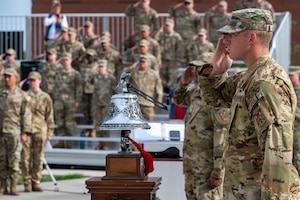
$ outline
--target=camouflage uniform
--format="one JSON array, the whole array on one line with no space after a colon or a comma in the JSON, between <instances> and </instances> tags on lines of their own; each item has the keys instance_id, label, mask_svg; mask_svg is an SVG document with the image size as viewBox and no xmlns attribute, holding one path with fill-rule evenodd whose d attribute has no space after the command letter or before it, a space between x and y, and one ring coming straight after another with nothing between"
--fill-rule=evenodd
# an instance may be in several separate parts
<instances>
[{"instance_id":1,"label":"camouflage uniform","mask_svg":"<svg viewBox=\"0 0 300 200\"><path fill-rule=\"evenodd\" d=\"M145 25L145 24L149 26L151 30L151 33L155 34L159 29L159 21L158 19L159 17L157 13L153 8L149 7L149 8L145 10L139 9L134 8L133 4L131 4L125 9L124 13L125 11L126 16L131 16L135 17L135 30L139 30L141 25Z\"/></svg>"},{"instance_id":2,"label":"camouflage uniform","mask_svg":"<svg viewBox=\"0 0 300 200\"><path fill-rule=\"evenodd\" d=\"M128 56L127 57L126 61L132 63L138 62L139 61L141 56L145 56L147 57L150 64L149 64L151 69L152 69L157 72L159 71L159 67L157 58L153 55L149 53L147 54L133 53L135 54L131 54Z\"/></svg>"},{"instance_id":3,"label":"camouflage uniform","mask_svg":"<svg viewBox=\"0 0 300 200\"><path fill-rule=\"evenodd\" d=\"M295 118L294 127L294 149L293 154L294 152L293 159L293 163L298 171L299 174L300 172L300 85L296 85L298 86L294 86L294 88L297 98L297 105Z\"/></svg>"},{"instance_id":4,"label":"camouflage uniform","mask_svg":"<svg viewBox=\"0 0 300 200\"><path fill-rule=\"evenodd\" d=\"M77 110L74 106L75 102L81 102L82 94L82 80L81 76L79 72L72 68L66 71L63 67L57 69L57 74L55 78L55 85L54 102L54 106L55 120L57 125L56 134L58 136L72 136L74 132L75 127L74 116ZM71 143L67 143L67 148L71 148Z\"/></svg>"},{"instance_id":5,"label":"camouflage uniform","mask_svg":"<svg viewBox=\"0 0 300 200\"><path fill-rule=\"evenodd\" d=\"M144 72L140 71L137 67L136 69L132 71L131 75L129 78L129 82L135 87L145 93L149 96L155 98L160 102L162 102L163 94L163 89L161 80L158 73L149 67L148 67L147 71ZM142 114L147 121L153 121L154 113L154 104L140 95L138 95L138 99ZM144 56L142 56L144 57L139 59L149 59Z\"/></svg>"},{"instance_id":6,"label":"camouflage uniform","mask_svg":"<svg viewBox=\"0 0 300 200\"><path fill-rule=\"evenodd\" d=\"M45 78L44 81L44 91L48 93L52 99L53 100L54 100L54 96L53 96L55 88L55 83L56 71L58 68L62 68L62 65L60 64L52 64L48 62L45 62L43 66L43 73Z\"/></svg>"},{"instance_id":7,"label":"camouflage uniform","mask_svg":"<svg viewBox=\"0 0 300 200\"><path fill-rule=\"evenodd\" d=\"M183 40L183 45L185 45L185 43L191 41L194 35L196 35L200 28L202 28L202 25L200 15L194 10L191 12L189 12L181 10L176 10L172 5L169 10L169 13L171 17L175 18L176 22L176 30L181 36Z\"/></svg>"},{"instance_id":8,"label":"camouflage uniform","mask_svg":"<svg viewBox=\"0 0 300 200\"><path fill-rule=\"evenodd\" d=\"M3 67L5 68L3 69L13 68L17 71L20 76L20 63L16 61L13 62L12 63L8 62L4 63Z\"/></svg>"},{"instance_id":9,"label":"camouflage uniform","mask_svg":"<svg viewBox=\"0 0 300 200\"><path fill-rule=\"evenodd\" d=\"M98 73L92 75L91 80L94 86L94 91L92 99L92 109L93 123L97 132L97 136L100 137L108 137L109 135L109 131L105 130L98 130L98 128L103 122L109 111L110 105L111 96L115 93L115 89L117 85L115 77L111 74L107 73L103 75ZM104 142L99 142L99 146L95 148L101 149L108 148L106 143Z\"/></svg>"},{"instance_id":10,"label":"camouflage uniform","mask_svg":"<svg viewBox=\"0 0 300 200\"><path fill-rule=\"evenodd\" d=\"M27 93L30 98L30 104L32 115L32 127L31 131L27 136L26 141L22 143L23 146L22 151L22 166L23 180L25 187L29 187L31 191L31 185L35 190L36 185L39 185L42 174L44 153L45 145L47 140L47 136L50 137L53 135L54 130L54 126L53 105L51 97L46 93L41 90L35 92L30 89ZM32 78L31 75L33 73L29 73L29 78Z\"/></svg>"},{"instance_id":11,"label":"camouflage uniform","mask_svg":"<svg viewBox=\"0 0 300 200\"><path fill-rule=\"evenodd\" d=\"M11 179L11 187L17 182L19 175L20 168L19 167L20 159L20 155L22 147L20 137L21 133L27 133L31 132L31 114L29 104L29 99L25 92L18 87L17 87L12 91L5 89L1 89L0 92L0 171L1 187L6 187L6 180L7 178ZM18 195L18 191L14 191L14 195ZM6 69L4 73L8 72ZM10 192L13 193L13 191Z\"/></svg>"},{"instance_id":12,"label":"camouflage uniform","mask_svg":"<svg viewBox=\"0 0 300 200\"><path fill-rule=\"evenodd\" d=\"M204 22L207 23L209 28L208 29L209 35L208 37L210 42L212 42L216 47L219 37L222 35L216 31L225 25L230 21L231 15L228 13L223 14L217 13L210 9L205 14L204 18Z\"/></svg>"},{"instance_id":13,"label":"camouflage uniform","mask_svg":"<svg viewBox=\"0 0 300 200\"><path fill-rule=\"evenodd\" d=\"M4 75L4 70L5 70L2 65L2 68L0 70L0 89L4 88L5 86L4 77L3 73ZM0 62L2 62L1 59Z\"/></svg>"},{"instance_id":14,"label":"camouflage uniform","mask_svg":"<svg viewBox=\"0 0 300 200\"><path fill-rule=\"evenodd\" d=\"M299 175L293 163L293 129L297 99L290 79L282 67L268 54L264 53L269 48L260 42L260 35L258 35L259 39L255 43L255 48L249 47L248 55L243 58L245 60L257 53L256 48L262 51L257 59L252 62L247 71L238 73L236 75L227 78L226 73L214 75L214 72L208 72L209 78L205 72L206 70L199 71L199 83L204 101L213 106L217 103L223 100L231 103L230 110L231 114L228 127L228 134L226 140L226 149L224 154L225 166L224 192L226 200L245 199L257 200L260 199L300 199L300 187ZM273 32L272 25L273 25L271 13L268 11L260 9L245 9L232 12L232 19L230 23L217 31L226 34L231 34L238 33L244 30L254 30L266 33L269 40Z\"/></svg>"},{"instance_id":15,"label":"camouflage uniform","mask_svg":"<svg viewBox=\"0 0 300 200\"><path fill-rule=\"evenodd\" d=\"M161 51L161 63L160 76L162 80L163 87L174 88L178 74L178 63L180 63L179 54L179 49L183 47L181 47L182 43L182 39L179 33L178 33L174 31L170 33L163 32L159 33L156 38L160 45Z\"/></svg>"}]
</instances>

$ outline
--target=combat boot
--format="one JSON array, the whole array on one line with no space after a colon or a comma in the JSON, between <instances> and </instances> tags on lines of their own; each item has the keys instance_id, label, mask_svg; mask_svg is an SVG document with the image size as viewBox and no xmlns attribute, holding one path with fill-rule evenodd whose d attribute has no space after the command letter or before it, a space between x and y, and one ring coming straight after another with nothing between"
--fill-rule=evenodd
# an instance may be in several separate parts
<instances>
[{"instance_id":1,"label":"combat boot","mask_svg":"<svg viewBox=\"0 0 300 200\"><path fill-rule=\"evenodd\" d=\"M19 193L17 189L17 180L15 179L11 179L10 194L12 195L19 196Z\"/></svg>"},{"instance_id":2,"label":"combat boot","mask_svg":"<svg viewBox=\"0 0 300 200\"><path fill-rule=\"evenodd\" d=\"M33 183L32 186L32 191L43 192L43 190L39 184L37 183Z\"/></svg>"},{"instance_id":3,"label":"combat boot","mask_svg":"<svg viewBox=\"0 0 300 200\"><path fill-rule=\"evenodd\" d=\"M31 184L25 184L24 187L24 192L32 192L32 188Z\"/></svg>"},{"instance_id":4,"label":"combat boot","mask_svg":"<svg viewBox=\"0 0 300 200\"><path fill-rule=\"evenodd\" d=\"M8 194L8 191L6 179L1 179L1 180L0 195L4 194Z\"/></svg>"},{"instance_id":5,"label":"combat boot","mask_svg":"<svg viewBox=\"0 0 300 200\"><path fill-rule=\"evenodd\" d=\"M61 140L52 147L54 148L64 148L65 144L64 146L64 142L65 141Z\"/></svg>"}]
</instances>

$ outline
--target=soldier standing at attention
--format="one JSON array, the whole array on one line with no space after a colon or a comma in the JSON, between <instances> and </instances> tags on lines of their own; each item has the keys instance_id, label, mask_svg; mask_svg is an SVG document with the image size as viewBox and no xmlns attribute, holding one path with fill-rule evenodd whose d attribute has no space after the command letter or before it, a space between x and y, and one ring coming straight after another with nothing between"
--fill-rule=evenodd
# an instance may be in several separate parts
<instances>
[{"instance_id":1,"label":"soldier standing at attention","mask_svg":"<svg viewBox=\"0 0 300 200\"><path fill-rule=\"evenodd\" d=\"M151 31L151 32L154 35L158 32L159 28L159 18L157 13L154 9L150 7L150 0L140 0L134 4L130 4L124 11L126 16L131 16L135 18L135 30L140 30L140 26L143 25L147 25L150 27Z\"/></svg>"},{"instance_id":2,"label":"soldier standing at attention","mask_svg":"<svg viewBox=\"0 0 300 200\"><path fill-rule=\"evenodd\" d=\"M54 105L54 109L55 121L57 125L57 128L54 135L61 136L72 136L75 130L75 125L74 116L78 108L81 101L82 95L82 79L80 73L74 69L73 69L71 64L72 60L72 55L69 53L64 53L61 58L64 67L58 69L56 72L55 82ZM66 141L66 143L62 140L53 146L55 148L71 148L72 141Z\"/></svg>"},{"instance_id":3,"label":"soldier standing at attention","mask_svg":"<svg viewBox=\"0 0 300 200\"><path fill-rule=\"evenodd\" d=\"M218 2L218 4L212 7L212 8L205 12L204 21L204 26L208 31L208 40L214 44L214 46L216 46L218 41L218 39L221 35L217 31L217 30L225 25L230 21L231 16L232 15L227 12L228 8L228 5L226 1L222 0Z\"/></svg>"},{"instance_id":4,"label":"soldier standing at attention","mask_svg":"<svg viewBox=\"0 0 300 200\"><path fill-rule=\"evenodd\" d=\"M32 115L32 125L31 132L26 134L22 143L22 166L23 180L25 188L25 192L29 192L34 191L42 192L43 190L40 185L40 180L42 176L43 164L44 156L44 152L46 141L51 139L54 131L54 125L55 127L53 112L53 105L51 97L46 93L40 89L40 85L42 81L41 76L39 72L30 72L28 77L30 88L27 93L30 98L30 104Z\"/></svg>"},{"instance_id":5,"label":"soldier standing at attention","mask_svg":"<svg viewBox=\"0 0 300 200\"><path fill-rule=\"evenodd\" d=\"M22 147L21 140L25 142L26 134L31 133L31 112L29 104L29 98L25 92L20 89L17 85L19 79L19 75L16 70L12 68L5 69L4 75L5 87L0 90L0 181L1 185L0 190L0 194L9 194L7 187L7 179L10 179L10 195L19 195L19 192L17 190L17 180L18 182L20 168L19 167L21 151Z\"/></svg>"},{"instance_id":6,"label":"soldier standing at attention","mask_svg":"<svg viewBox=\"0 0 300 200\"><path fill-rule=\"evenodd\" d=\"M20 76L20 63L16 61L16 51L13 49L11 48L6 51L5 56L6 62L4 63L4 67L5 69L10 68L14 68L19 74Z\"/></svg>"},{"instance_id":7,"label":"soldier standing at attention","mask_svg":"<svg viewBox=\"0 0 300 200\"><path fill-rule=\"evenodd\" d=\"M79 37L79 41L83 43L83 44L86 49L93 48L95 44L96 40L99 36L94 33L94 26L92 22L90 21L86 21L84 24L84 35L83 35Z\"/></svg>"},{"instance_id":8,"label":"soldier standing at attention","mask_svg":"<svg viewBox=\"0 0 300 200\"><path fill-rule=\"evenodd\" d=\"M219 40L211 65L205 70L198 71L200 88L204 101L213 106L217 106L219 102L223 101L231 103L231 114L228 127L228 132L224 157L225 165L224 192L225 200L249 199L253 200L268 199L300 199L299 188L300 184L298 171L293 164L293 144L294 136L293 129L297 99L291 82L286 72L269 54L269 44L272 38L274 29L271 12L261 9L244 9L232 12L232 17L230 23L218 30L223 35ZM232 59L243 61L248 68L244 73L240 72L228 78L226 74L232 63ZM218 185L219 181L211 177L208 181L210 186Z\"/></svg>"},{"instance_id":9,"label":"soldier standing at attention","mask_svg":"<svg viewBox=\"0 0 300 200\"><path fill-rule=\"evenodd\" d=\"M115 77L111 74L107 72L107 60L101 59L102 60L98 60L98 73L92 74L91 75L91 82L94 86L94 91L92 99L92 108L93 124L94 124L97 135L97 137L108 137L109 135L109 131L107 130L99 130L99 127L104 120L108 113L109 112L111 96L115 93L115 89L117 85ZM99 144L94 148L97 150L108 150L108 147L107 142L99 142Z\"/></svg>"},{"instance_id":10,"label":"soldier standing at attention","mask_svg":"<svg viewBox=\"0 0 300 200\"><path fill-rule=\"evenodd\" d=\"M131 75L129 78L129 82L135 87L143 92L149 96L153 98L155 98L160 102L162 102L163 94L163 89L161 80L158 73L154 70L150 68L149 63L148 57L146 56L141 55L140 57L140 61L138 67L136 67L136 70L131 71ZM142 114L147 121L153 121L154 113L154 104L143 97L139 95L138 94L138 99Z\"/></svg>"},{"instance_id":11,"label":"soldier standing at attention","mask_svg":"<svg viewBox=\"0 0 300 200\"><path fill-rule=\"evenodd\" d=\"M183 45L192 40L194 35L196 35L202 26L201 19L199 13L194 10L194 0L184 0L184 2L179 3L174 6L171 6L169 10L170 17L174 18L176 26L176 30L181 36L183 40Z\"/></svg>"},{"instance_id":12,"label":"soldier standing at attention","mask_svg":"<svg viewBox=\"0 0 300 200\"><path fill-rule=\"evenodd\" d=\"M175 103L182 106L187 106L188 109L185 115L185 132L183 148L183 165L185 177L185 191L187 200L200 200L223 199L223 187L222 185L210 188L207 183L207 181L211 176L223 182L225 169L222 161L222 157L224 149L225 137L227 129L226 129L229 118L229 108L216 107L215 108L206 104L202 100L199 86L197 84L197 75L196 70L201 70L202 66L209 63L212 53L207 52L200 55L199 60L190 62L187 68L196 67L193 73L188 73L189 69L185 71L175 89L174 98ZM194 79L195 83L195 87L191 87L190 84Z\"/></svg>"},{"instance_id":13,"label":"soldier standing at attention","mask_svg":"<svg viewBox=\"0 0 300 200\"><path fill-rule=\"evenodd\" d=\"M295 118L294 127L294 149L293 162L295 166L298 171L299 174L300 172L300 66L290 66L289 69L289 76L292 82L297 98L297 105Z\"/></svg>"}]
</instances>

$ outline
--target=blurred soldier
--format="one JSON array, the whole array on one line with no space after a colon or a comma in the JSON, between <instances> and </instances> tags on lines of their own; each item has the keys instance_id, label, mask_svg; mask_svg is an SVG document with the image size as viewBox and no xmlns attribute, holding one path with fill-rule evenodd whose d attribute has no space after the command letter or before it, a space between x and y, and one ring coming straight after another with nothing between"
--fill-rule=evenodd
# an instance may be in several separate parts
<instances>
[{"instance_id":1,"label":"blurred soldier","mask_svg":"<svg viewBox=\"0 0 300 200\"><path fill-rule=\"evenodd\" d=\"M229 24L218 30L223 35L219 40L211 65L207 66L204 70L198 71L201 94L205 102L213 106L221 106L223 101L231 103L231 113L226 140L226 146L224 156L225 165L224 194L226 200L247 199L255 200L266 199L300 199L299 175L293 163L293 143L294 137L293 130L297 99L291 81L285 71L269 54L269 45L273 35L273 19L271 14L268 10L248 8L232 12L232 18ZM243 61L248 69L233 76L227 77L227 72L232 64L232 59ZM211 176L208 182L210 186L218 185L220 181Z\"/></svg>"},{"instance_id":2,"label":"blurred soldier","mask_svg":"<svg viewBox=\"0 0 300 200\"><path fill-rule=\"evenodd\" d=\"M51 11L49 15L44 19L44 25L46 29L45 32L45 38L44 36L45 41L47 41L56 37L56 35L60 33L62 27L64 27L68 28L68 23L67 18L65 15L61 14L61 3L57 0L53 0Z\"/></svg>"},{"instance_id":3,"label":"blurred soldier","mask_svg":"<svg viewBox=\"0 0 300 200\"><path fill-rule=\"evenodd\" d=\"M115 93L115 89L117 85L115 77L111 74L107 72L107 66L108 62L104 59L100 59L99 61L98 59L98 73L92 75L91 78L91 82L94 86L94 90L92 103L92 107L93 123L97 132L97 137L108 137L109 135L109 131L105 130L99 130L99 127L105 119L109 111L110 105L111 96ZM98 146L95 147L95 149L100 150L108 150L108 147L107 142L99 142Z\"/></svg>"},{"instance_id":4,"label":"blurred soldier","mask_svg":"<svg viewBox=\"0 0 300 200\"><path fill-rule=\"evenodd\" d=\"M111 47L110 39L106 36L102 36L100 42L101 43L99 48L96 49L98 56L99 59L103 59L107 60L107 71L117 78L119 78L123 70L122 62L122 58L120 52L112 48Z\"/></svg>"},{"instance_id":5,"label":"blurred soldier","mask_svg":"<svg viewBox=\"0 0 300 200\"><path fill-rule=\"evenodd\" d=\"M140 0L134 4L130 4L125 10L124 13L125 11L126 16L133 16L135 19L135 30L140 30L140 26L145 24L149 26L154 36L159 29L159 22L158 18L159 18L157 13L154 9L150 7L150 0Z\"/></svg>"},{"instance_id":6,"label":"blurred soldier","mask_svg":"<svg viewBox=\"0 0 300 200\"><path fill-rule=\"evenodd\" d=\"M54 121L53 110L53 105L51 97L40 89L40 85L42 81L41 76L39 72L30 72L28 76L30 87L29 91L27 93L30 98L30 104L32 115L32 125L31 132L24 135L24 139L22 142L22 165L23 181L25 188L25 192L37 191L42 192L43 190L40 185L40 180L42 176L43 165L44 155L44 151L47 140L50 140L53 134L55 125Z\"/></svg>"},{"instance_id":7,"label":"blurred soldier","mask_svg":"<svg viewBox=\"0 0 300 200\"><path fill-rule=\"evenodd\" d=\"M50 96L53 102L54 98L55 82L56 72L57 68L61 68L62 66L57 59L57 53L56 49L52 48L51 47L48 51L47 49L47 61L43 66L43 71L45 79L44 80L44 89Z\"/></svg>"},{"instance_id":8,"label":"blurred soldier","mask_svg":"<svg viewBox=\"0 0 300 200\"><path fill-rule=\"evenodd\" d=\"M116 45L112 44L112 37L110 32L108 31L104 31L101 33L101 37L107 37L109 41L110 45L110 49L111 48L118 51L119 49ZM101 41L101 38L100 39Z\"/></svg>"},{"instance_id":9,"label":"blurred soldier","mask_svg":"<svg viewBox=\"0 0 300 200\"><path fill-rule=\"evenodd\" d=\"M82 61L85 55L85 52L86 50L84 46L81 42L77 41L77 32L75 28L71 27L68 29L69 41L66 42L62 44L61 49L61 53L65 53L66 52L71 53L72 57L72 66L75 70L79 71L80 64Z\"/></svg>"},{"instance_id":10,"label":"blurred soldier","mask_svg":"<svg viewBox=\"0 0 300 200\"><path fill-rule=\"evenodd\" d=\"M31 132L31 113L29 103L29 98L25 92L20 89L17 85L18 80L19 76L16 70L12 68L9 68L4 71L5 87L0 90L0 159L0 179L1 185L0 190L0 194L9 194L7 187L7 179L10 179L10 195L19 195L19 192L17 190L17 180L18 182L20 168L19 167L21 150L22 148L21 140L24 141L26 134Z\"/></svg>"},{"instance_id":11,"label":"blurred soldier","mask_svg":"<svg viewBox=\"0 0 300 200\"><path fill-rule=\"evenodd\" d=\"M5 87L4 76L5 75L3 75L5 70L3 64L3 58L1 54L0 57L0 89L3 89Z\"/></svg>"},{"instance_id":12,"label":"blurred soldier","mask_svg":"<svg viewBox=\"0 0 300 200\"><path fill-rule=\"evenodd\" d=\"M289 76L292 82L297 98L297 105L295 118L294 127L294 141L293 146L294 144L293 159L293 163L298 171L299 174L300 172L300 66L290 66L289 69Z\"/></svg>"},{"instance_id":13,"label":"blurred soldier","mask_svg":"<svg viewBox=\"0 0 300 200\"><path fill-rule=\"evenodd\" d=\"M16 61L16 53L14 49L10 48L11 49L7 49L5 55L6 62L4 63L4 67L5 69L10 68L14 68L19 74L20 76L20 63Z\"/></svg>"},{"instance_id":14,"label":"blurred soldier","mask_svg":"<svg viewBox=\"0 0 300 200\"><path fill-rule=\"evenodd\" d=\"M185 177L185 191L187 200L200 200L223 199L223 190L222 185L212 188L208 186L207 181L211 176L223 182L224 174L225 171L222 159L224 148L226 131L226 127L229 119L229 108L215 108L206 104L203 101L201 96L200 89L197 83L197 75L196 70L201 70L202 66L209 63L212 53L202 53L199 60L191 62L187 68L195 67L198 69L191 71L194 73L188 73L188 69L184 72L175 90L174 97L175 103L182 106L189 106L185 116L185 134L183 148L183 165ZM195 86L191 88L190 84L194 81Z\"/></svg>"},{"instance_id":15,"label":"blurred soldier","mask_svg":"<svg viewBox=\"0 0 300 200\"><path fill-rule=\"evenodd\" d=\"M46 40L45 47L45 51L46 53L49 49L53 48L57 51L57 55L60 56L61 56L61 52L66 52L61 49L63 49L62 47L68 40L69 42L68 29L69 28L63 27L62 26L60 34L56 34L58 35L54 38L47 41Z\"/></svg>"},{"instance_id":16,"label":"blurred soldier","mask_svg":"<svg viewBox=\"0 0 300 200\"><path fill-rule=\"evenodd\" d=\"M63 64L63 68L58 68L56 72L55 82L54 105L54 109L55 121L57 125L57 128L54 135L61 136L72 136L74 132L75 126L74 115L78 108L81 101L82 95L82 80L81 76L79 72L72 68L72 55L69 53L64 53L61 58ZM66 143L62 140L53 146L55 148L71 148L72 141L66 141Z\"/></svg>"},{"instance_id":17,"label":"blurred soldier","mask_svg":"<svg viewBox=\"0 0 300 200\"><path fill-rule=\"evenodd\" d=\"M183 40L183 45L188 42L192 40L193 36L197 34L199 30L202 26L200 15L194 9L194 0L184 0L183 2L170 7L169 12L170 16L174 18L176 23L176 30L181 36ZM181 8L184 7L183 9Z\"/></svg>"},{"instance_id":18,"label":"blurred soldier","mask_svg":"<svg viewBox=\"0 0 300 200\"><path fill-rule=\"evenodd\" d=\"M158 100L160 102L162 102L163 96L163 89L161 80L158 73L149 67L149 61L147 56L140 56L140 59L139 66L136 68L137 70L132 71L131 75L129 78L129 82L135 87L143 92L149 96L154 98ZM154 109L155 105L153 103L138 95L138 99L142 114L147 121L153 121L154 113Z\"/></svg>"},{"instance_id":19,"label":"blurred soldier","mask_svg":"<svg viewBox=\"0 0 300 200\"><path fill-rule=\"evenodd\" d=\"M182 60L181 63L187 65L190 61L195 60L202 54L206 52L212 52L216 49L215 48L213 44L207 40L207 33L206 29L202 28L201 28L196 36L195 40L191 42L185 46L181 49L182 53L181 58L182 56Z\"/></svg>"},{"instance_id":20,"label":"blurred soldier","mask_svg":"<svg viewBox=\"0 0 300 200\"><path fill-rule=\"evenodd\" d=\"M149 67L157 72L158 72L159 68L158 62L157 58L153 55L149 53L149 43L147 40L143 39L139 41L139 44L138 51L133 51L135 52L128 51L127 54L128 54L126 60L128 62L133 63L130 67L129 65L130 70L128 71L130 71L136 68L140 61L140 56L147 56L148 61L149 63ZM127 70L126 68L125 72Z\"/></svg>"},{"instance_id":21,"label":"blurred soldier","mask_svg":"<svg viewBox=\"0 0 300 200\"><path fill-rule=\"evenodd\" d=\"M93 49L88 49L86 53L86 57L83 62L80 66L80 72L82 79L83 92L81 104L81 108L84 115L84 123L89 125L92 124L92 113L91 115L92 107L92 96L94 92L94 88L93 84L89 81L89 77L93 74L97 73L98 71L97 56L97 52ZM90 136L91 131L87 130L85 133L86 136Z\"/></svg>"},{"instance_id":22,"label":"blurred soldier","mask_svg":"<svg viewBox=\"0 0 300 200\"><path fill-rule=\"evenodd\" d=\"M170 18L166 19L165 23L161 31L157 34L156 38L160 45L161 51L161 63L160 76L162 80L163 87L169 89L173 89L175 85L177 77L178 72L178 68L180 65L180 60L179 49L182 48L182 39L179 33L175 32L174 29L174 20Z\"/></svg>"},{"instance_id":23,"label":"blurred soldier","mask_svg":"<svg viewBox=\"0 0 300 200\"><path fill-rule=\"evenodd\" d=\"M82 43L83 43L83 44L86 49L93 48L94 48L95 42L95 41L99 36L94 33L94 26L92 22L90 21L86 21L84 24L84 35L81 36L80 35L78 40Z\"/></svg>"},{"instance_id":24,"label":"blurred soldier","mask_svg":"<svg viewBox=\"0 0 300 200\"><path fill-rule=\"evenodd\" d=\"M228 8L227 2L223 0L220 0L218 4L212 7L212 8L205 12L204 21L205 22L204 25L208 31L208 40L214 44L215 47L219 39L218 38L222 35L218 33L217 30L225 25L230 21L231 15L227 12Z\"/></svg>"}]
</instances>

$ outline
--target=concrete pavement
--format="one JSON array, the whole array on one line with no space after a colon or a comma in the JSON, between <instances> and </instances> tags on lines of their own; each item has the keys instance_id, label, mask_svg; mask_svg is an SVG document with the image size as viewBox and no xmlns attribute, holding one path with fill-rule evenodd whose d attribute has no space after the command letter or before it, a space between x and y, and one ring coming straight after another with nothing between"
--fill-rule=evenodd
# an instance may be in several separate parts
<instances>
[{"instance_id":1,"label":"concrete pavement","mask_svg":"<svg viewBox=\"0 0 300 200\"><path fill-rule=\"evenodd\" d=\"M0 198L2 200L41 200L39 199L48 200L90 200L91 196L86 188L85 181L91 177L100 176L104 176L106 171L96 170L92 170L70 169L51 169L52 175L64 175L77 173L78 174L82 174L88 176L87 178L76 179L57 181L57 185L54 184L54 182L44 182L40 184L44 190L43 192L38 192L24 193L24 185L18 185L18 189L20 193L20 196L2 195ZM44 169L42 174L49 175L48 169Z\"/></svg>"}]
</instances>

